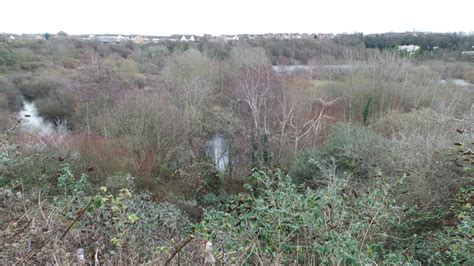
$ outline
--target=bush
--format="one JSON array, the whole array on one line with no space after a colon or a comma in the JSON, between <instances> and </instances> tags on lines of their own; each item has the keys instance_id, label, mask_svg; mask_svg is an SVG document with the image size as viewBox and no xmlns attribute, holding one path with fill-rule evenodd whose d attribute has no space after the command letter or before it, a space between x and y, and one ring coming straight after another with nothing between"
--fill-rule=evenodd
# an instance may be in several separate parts
<instances>
[{"instance_id":1,"label":"bush","mask_svg":"<svg viewBox=\"0 0 474 266\"><path fill-rule=\"evenodd\" d=\"M9 49L4 47L0 47L0 70L4 69L4 71L0 71L1 72L6 72L8 68L9 68L13 66L17 63L18 59L16 55L10 50Z\"/></svg>"},{"instance_id":2,"label":"bush","mask_svg":"<svg viewBox=\"0 0 474 266\"><path fill-rule=\"evenodd\" d=\"M131 190L124 188L115 193L108 192L106 188L101 188L101 192L91 195L84 192L82 184L87 184L87 177L83 176L80 181L75 181L71 174L66 171L59 178L63 187L69 193L65 195L57 194L53 204L45 201L41 193L26 193L11 186L0 188L0 198L4 211L0 219L3 226L0 236L2 252L0 259L1 264L12 264L21 261L25 262L32 261L43 264L50 264L56 262L74 262L80 264L82 260L99 263L110 264L118 264L131 261L143 263L155 261L163 264L177 241L188 236L190 232L190 222L174 205L163 203L158 204L151 202L150 196L146 194L134 194ZM197 247L189 244L181 255L181 262L196 264L200 255L193 250Z\"/></svg>"},{"instance_id":3,"label":"bush","mask_svg":"<svg viewBox=\"0 0 474 266\"><path fill-rule=\"evenodd\" d=\"M61 120L62 121L69 121L74 117L75 111L75 104L76 100L74 96L68 93L64 94L58 92L54 95L51 95L46 98L42 98L35 101L40 116L47 119L51 121Z\"/></svg>"},{"instance_id":4,"label":"bush","mask_svg":"<svg viewBox=\"0 0 474 266\"><path fill-rule=\"evenodd\" d=\"M62 80L52 76L42 75L38 76L35 76L21 80L17 86L19 90L27 100L34 100L36 99L45 98L52 93L56 93L59 89L64 87L65 85Z\"/></svg>"},{"instance_id":5,"label":"bush","mask_svg":"<svg viewBox=\"0 0 474 266\"><path fill-rule=\"evenodd\" d=\"M290 264L294 263L301 264L317 263L326 264L358 264L380 262L397 258L397 263L407 262L412 259L399 253L385 250L383 231L390 223L396 221L398 213L396 205L390 198L389 191L400 183L381 179L373 185L364 197L356 198L350 196L352 189L347 181L341 179L331 181L325 189L318 191L307 189L298 193L299 188L293 184L290 178L278 170L274 173L258 171L251 176L252 184L247 186L248 193L239 194L238 199L224 203L221 209L207 209L203 221L196 229L210 239L214 245L224 251L224 263L259 263L267 264L276 263Z\"/></svg>"},{"instance_id":6,"label":"bush","mask_svg":"<svg viewBox=\"0 0 474 266\"><path fill-rule=\"evenodd\" d=\"M2 174L0 177L0 186L13 183L21 182L24 189L29 190L33 187L38 187L47 190L57 175L64 162L54 158L64 157L64 154L57 153L52 150L45 141L35 137L26 136L14 137L10 136L9 138L13 138L16 142L6 140L7 136L0 134L0 171Z\"/></svg>"},{"instance_id":7,"label":"bush","mask_svg":"<svg viewBox=\"0 0 474 266\"><path fill-rule=\"evenodd\" d=\"M18 90L15 89L14 84L7 79L7 78L0 76L0 110L10 111L13 112L17 111L21 108L22 100L21 95Z\"/></svg>"},{"instance_id":8,"label":"bush","mask_svg":"<svg viewBox=\"0 0 474 266\"><path fill-rule=\"evenodd\" d=\"M80 136L75 136L69 140L72 148L78 153L77 160L74 166L77 172L82 172L88 169L90 178L90 182L96 185L105 185L108 180L103 177L112 177L118 174L125 173L134 173L137 168L135 160L134 161L135 156L132 151L128 142L123 140L114 139L91 135L82 135Z\"/></svg>"},{"instance_id":9,"label":"bush","mask_svg":"<svg viewBox=\"0 0 474 266\"><path fill-rule=\"evenodd\" d=\"M392 112L373 124L373 128L390 139L390 156L393 167L391 171L386 170L386 174L399 175L406 174L409 181L403 196L406 202L423 209L437 210L441 208L446 209L451 205L450 201L460 186L464 184L466 180L463 176L462 170L453 163L456 152L452 143L459 141L469 143L469 134L458 134L455 129L462 129L472 133L473 118L468 116L457 118L453 115L448 113L439 113L431 109L420 109L408 113Z\"/></svg>"},{"instance_id":10,"label":"bush","mask_svg":"<svg viewBox=\"0 0 474 266\"><path fill-rule=\"evenodd\" d=\"M390 157L388 141L369 128L356 126L349 124L343 124L341 123L334 126L328 138L324 143L321 148L305 152L297 156L290 170L290 175L300 181L314 182L320 179L324 179L323 173L329 163L330 165L334 159L334 163L339 172L345 172L356 178L367 178L380 175L381 168L390 168Z\"/></svg>"}]
</instances>

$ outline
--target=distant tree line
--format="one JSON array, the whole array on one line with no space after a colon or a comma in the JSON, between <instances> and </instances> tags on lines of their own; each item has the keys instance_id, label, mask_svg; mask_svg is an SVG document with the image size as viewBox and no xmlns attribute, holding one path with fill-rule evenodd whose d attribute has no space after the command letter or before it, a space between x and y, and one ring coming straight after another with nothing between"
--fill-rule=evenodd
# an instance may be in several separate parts
<instances>
[{"instance_id":1,"label":"distant tree line","mask_svg":"<svg viewBox=\"0 0 474 266\"><path fill-rule=\"evenodd\" d=\"M362 40L367 48L376 48L382 50L384 49L395 48L400 45L415 45L420 46L420 50L424 51L436 49L435 46L439 49L457 50L459 51L466 50L470 50L474 44L474 35L467 35L455 33L389 33L365 35Z\"/></svg>"}]
</instances>

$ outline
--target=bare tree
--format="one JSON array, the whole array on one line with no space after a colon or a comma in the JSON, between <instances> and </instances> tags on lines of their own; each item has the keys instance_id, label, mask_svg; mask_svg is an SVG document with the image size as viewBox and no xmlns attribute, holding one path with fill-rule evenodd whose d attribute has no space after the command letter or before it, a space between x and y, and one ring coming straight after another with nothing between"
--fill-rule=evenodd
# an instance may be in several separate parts
<instances>
[{"instance_id":1,"label":"bare tree","mask_svg":"<svg viewBox=\"0 0 474 266\"><path fill-rule=\"evenodd\" d=\"M309 93L305 88L301 88L296 85L287 82L282 88L279 99L281 113L279 120L280 129L279 136L279 156L284 155L284 150L291 142L292 146L292 153L296 154L301 151L303 147L309 145L314 146L320 133L325 127L325 123L330 107L334 105L340 98L329 100L325 100L317 95Z\"/></svg>"},{"instance_id":2,"label":"bare tree","mask_svg":"<svg viewBox=\"0 0 474 266\"><path fill-rule=\"evenodd\" d=\"M275 89L279 86L270 62L262 48L248 48L236 47L231 52L231 57L238 74L233 83L233 94L239 104L240 108L241 119L250 123L248 124L243 124L244 130L248 135L248 140L251 147L253 164L269 164L271 155L270 141L274 119L271 117L276 113L273 112L275 97Z\"/></svg>"}]
</instances>

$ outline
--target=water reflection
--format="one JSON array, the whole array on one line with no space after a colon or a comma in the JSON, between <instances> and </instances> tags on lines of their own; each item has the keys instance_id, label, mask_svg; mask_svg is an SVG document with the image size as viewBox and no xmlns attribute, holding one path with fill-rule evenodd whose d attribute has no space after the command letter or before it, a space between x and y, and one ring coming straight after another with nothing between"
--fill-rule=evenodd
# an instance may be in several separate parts
<instances>
[{"instance_id":1,"label":"water reflection","mask_svg":"<svg viewBox=\"0 0 474 266\"><path fill-rule=\"evenodd\" d=\"M32 133L44 136L55 134L63 135L67 131L65 123L56 126L51 122L45 119L40 116L37 108L34 102L29 102L25 101L22 109L18 115L21 121L23 130Z\"/></svg>"},{"instance_id":2,"label":"water reflection","mask_svg":"<svg viewBox=\"0 0 474 266\"><path fill-rule=\"evenodd\" d=\"M226 134L220 132L211 136L211 138L206 142L207 150L207 154L213 161L214 165L219 171L224 172L229 164L228 141Z\"/></svg>"}]
</instances>

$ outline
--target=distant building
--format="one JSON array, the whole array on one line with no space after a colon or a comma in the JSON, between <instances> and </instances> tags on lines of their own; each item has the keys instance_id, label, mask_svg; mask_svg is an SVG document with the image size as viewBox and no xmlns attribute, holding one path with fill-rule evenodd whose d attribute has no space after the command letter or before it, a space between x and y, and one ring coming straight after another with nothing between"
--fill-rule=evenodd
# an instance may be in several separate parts
<instances>
[{"instance_id":1,"label":"distant building","mask_svg":"<svg viewBox=\"0 0 474 266\"><path fill-rule=\"evenodd\" d=\"M292 33L291 35L290 33L290 38L293 39L301 39L302 38L301 34L297 33Z\"/></svg>"},{"instance_id":2,"label":"distant building","mask_svg":"<svg viewBox=\"0 0 474 266\"><path fill-rule=\"evenodd\" d=\"M420 50L420 46L414 45L402 45L398 46L398 48L399 51L404 51L411 55L415 54L416 52Z\"/></svg>"},{"instance_id":3,"label":"distant building","mask_svg":"<svg viewBox=\"0 0 474 266\"><path fill-rule=\"evenodd\" d=\"M474 60L474 51L462 51L461 56L465 58L471 58L469 59Z\"/></svg>"},{"instance_id":4,"label":"distant building","mask_svg":"<svg viewBox=\"0 0 474 266\"><path fill-rule=\"evenodd\" d=\"M34 39L37 40L45 40L46 39L44 35L42 34L38 34L34 36Z\"/></svg>"},{"instance_id":5,"label":"distant building","mask_svg":"<svg viewBox=\"0 0 474 266\"><path fill-rule=\"evenodd\" d=\"M120 42L118 38L118 36L108 35L105 35L101 36L97 36L93 39L96 39L103 43L118 43Z\"/></svg>"},{"instance_id":6,"label":"distant building","mask_svg":"<svg viewBox=\"0 0 474 266\"><path fill-rule=\"evenodd\" d=\"M222 35L217 38L224 41L236 41L240 39L238 35Z\"/></svg>"},{"instance_id":7,"label":"distant building","mask_svg":"<svg viewBox=\"0 0 474 266\"><path fill-rule=\"evenodd\" d=\"M268 34L264 34L264 38L267 39L275 38L275 35L272 33L266 33Z\"/></svg>"},{"instance_id":8,"label":"distant building","mask_svg":"<svg viewBox=\"0 0 474 266\"><path fill-rule=\"evenodd\" d=\"M329 34L320 33L316 35L315 34L315 38L319 40L329 40L334 38L334 34L329 33Z\"/></svg>"},{"instance_id":9,"label":"distant building","mask_svg":"<svg viewBox=\"0 0 474 266\"><path fill-rule=\"evenodd\" d=\"M228 40L235 41L239 40L239 36L237 35L233 35L235 36L230 36L226 39Z\"/></svg>"},{"instance_id":10,"label":"distant building","mask_svg":"<svg viewBox=\"0 0 474 266\"><path fill-rule=\"evenodd\" d=\"M138 35L132 37L132 42L139 44L144 43L145 41L145 37Z\"/></svg>"},{"instance_id":11,"label":"distant building","mask_svg":"<svg viewBox=\"0 0 474 266\"><path fill-rule=\"evenodd\" d=\"M122 42L131 41L131 38L128 36L124 36L121 35L117 36L117 38L118 42Z\"/></svg>"},{"instance_id":12,"label":"distant building","mask_svg":"<svg viewBox=\"0 0 474 266\"><path fill-rule=\"evenodd\" d=\"M188 42L192 42L196 41L196 38L192 35L187 35L189 36L183 35L182 35L180 39L179 37L179 41Z\"/></svg>"}]
</instances>

